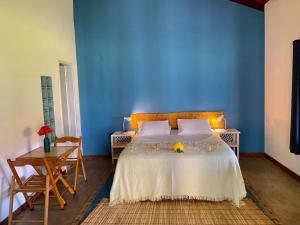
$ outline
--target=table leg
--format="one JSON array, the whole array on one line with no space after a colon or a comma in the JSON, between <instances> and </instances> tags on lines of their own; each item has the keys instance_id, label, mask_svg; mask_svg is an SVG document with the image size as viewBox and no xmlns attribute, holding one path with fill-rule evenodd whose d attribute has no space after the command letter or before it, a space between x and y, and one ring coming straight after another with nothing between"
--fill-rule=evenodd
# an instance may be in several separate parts
<instances>
[{"instance_id":1,"label":"table leg","mask_svg":"<svg viewBox=\"0 0 300 225\"><path fill-rule=\"evenodd\" d=\"M73 195L75 194L75 193L74 189L76 188L72 188L69 184L64 178L61 174L60 174L57 179L58 180L60 180L67 190ZM62 164L65 164L65 162L67 159L67 158L66 156L63 160L62 158L63 162Z\"/></svg>"},{"instance_id":2,"label":"table leg","mask_svg":"<svg viewBox=\"0 0 300 225\"><path fill-rule=\"evenodd\" d=\"M75 194L75 191L74 190L62 176L60 176L59 179L63 184L68 191L72 194Z\"/></svg>"},{"instance_id":3,"label":"table leg","mask_svg":"<svg viewBox=\"0 0 300 225\"><path fill-rule=\"evenodd\" d=\"M45 167L49 176L51 185L52 186L52 190L57 199L59 204L62 209L63 209L66 202L65 201L61 195L60 194L57 187L56 182L53 176L51 168L49 165L49 164L46 158L44 158Z\"/></svg>"}]
</instances>

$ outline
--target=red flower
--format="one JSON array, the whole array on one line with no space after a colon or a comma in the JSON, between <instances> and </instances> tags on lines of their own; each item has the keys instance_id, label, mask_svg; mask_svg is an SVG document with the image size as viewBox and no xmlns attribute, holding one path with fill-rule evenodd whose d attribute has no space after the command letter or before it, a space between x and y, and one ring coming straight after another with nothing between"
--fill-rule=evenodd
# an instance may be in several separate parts
<instances>
[{"instance_id":1,"label":"red flower","mask_svg":"<svg viewBox=\"0 0 300 225\"><path fill-rule=\"evenodd\" d=\"M52 129L49 127L45 125L46 126L42 126L38 132L39 136L46 135L44 134L52 133Z\"/></svg>"}]
</instances>

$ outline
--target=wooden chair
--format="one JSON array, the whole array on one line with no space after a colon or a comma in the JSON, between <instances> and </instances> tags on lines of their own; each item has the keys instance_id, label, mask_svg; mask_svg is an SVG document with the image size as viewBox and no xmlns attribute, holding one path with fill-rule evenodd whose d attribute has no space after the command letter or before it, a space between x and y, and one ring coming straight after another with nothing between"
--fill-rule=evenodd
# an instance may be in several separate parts
<instances>
[{"instance_id":1,"label":"wooden chair","mask_svg":"<svg viewBox=\"0 0 300 225\"><path fill-rule=\"evenodd\" d=\"M52 185L50 185L50 180L49 176L43 175L41 171L39 170L38 166L40 166L44 163L42 160L39 162L33 162L29 160L13 161L9 159L7 161L11 169L13 174L12 181L10 187L10 195L9 212L8 225L15 223L30 223L28 224L37 223L43 223L44 225L48 225L48 220L49 198L49 193L52 189ZM30 209L33 209L34 201L39 197L42 192L45 196L44 211L44 216L43 220L13 220L13 210L14 194L22 192L28 205ZM33 175L28 178L24 181L21 180L16 170L16 167L26 166L24 165L32 165L36 170L38 174L37 175ZM36 193L32 196L29 196L28 193Z\"/></svg>"},{"instance_id":2,"label":"wooden chair","mask_svg":"<svg viewBox=\"0 0 300 225\"><path fill-rule=\"evenodd\" d=\"M85 169L84 164L81 147L82 142L82 138L80 137L73 137L68 136L64 137L55 137L54 144L55 147L58 145L56 144L70 142L77 145L78 146L77 153L77 157L75 158L71 158L69 157L66 161L64 166L68 167L68 166L72 167L75 163L74 183L74 184L73 188L75 192L77 189L78 170L81 164L83 176L85 181L87 181L87 178Z\"/></svg>"}]
</instances>

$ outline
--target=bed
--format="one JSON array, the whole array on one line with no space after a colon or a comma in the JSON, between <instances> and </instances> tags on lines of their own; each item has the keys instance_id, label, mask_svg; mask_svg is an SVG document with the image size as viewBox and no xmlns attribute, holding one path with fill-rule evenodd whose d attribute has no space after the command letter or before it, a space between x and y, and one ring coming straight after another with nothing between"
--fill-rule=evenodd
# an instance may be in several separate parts
<instances>
[{"instance_id":1,"label":"bed","mask_svg":"<svg viewBox=\"0 0 300 225\"><path fill-rule=\"evenodd\" d=\"M231 201L238 207L241 201L246 195L245 187L238 161L234 153L226 143L215 133L208 135L189 135L179 136L176 129L168 135L135 136L132 141L122 152L117 163L114 179L110 195L110 205L113 205L124 202L135 202L148 200L153 201L158 201L164 199L192 199L197 200L220 201L226 200ZM152 117L149 113L137 116L131 115L131 126L135 129L139 120L159 120L167 118L173 129L177 127L176 120L179 118L209 118L212 128L220 127L224 126L224 121L215 120L223 114L220 112L196 113L154 114ZM174 153L172 149L175 142L180 142L184 143L185 149L185 153Z\"/></svg>"}]
</instances>

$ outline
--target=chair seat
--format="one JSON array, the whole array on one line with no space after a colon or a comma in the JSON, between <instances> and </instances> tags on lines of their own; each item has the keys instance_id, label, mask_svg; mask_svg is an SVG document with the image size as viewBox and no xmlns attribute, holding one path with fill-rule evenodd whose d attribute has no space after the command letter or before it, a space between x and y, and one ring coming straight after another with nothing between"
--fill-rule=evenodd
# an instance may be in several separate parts
<instances>
[{"instance_id":1,"label":"chair seat","mask_svg":"<svg viewBox=\"0 0 300 225\"><path fill-rule=\"evenodd\" d=\"M46 191L46 176L44 175L33 175L26 179L22 186L19 186L14 189L14 192L30 191L35 192L41 192Z\"/></svg>"}]
</instances>

